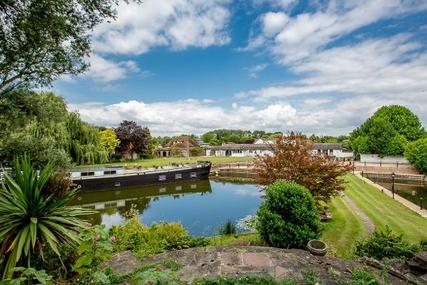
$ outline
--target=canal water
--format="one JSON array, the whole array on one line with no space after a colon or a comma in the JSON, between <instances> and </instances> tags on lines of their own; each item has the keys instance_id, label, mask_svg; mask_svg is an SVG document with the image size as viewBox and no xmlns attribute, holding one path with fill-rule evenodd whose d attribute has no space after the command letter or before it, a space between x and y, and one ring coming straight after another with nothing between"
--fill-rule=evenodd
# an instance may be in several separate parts
<instances>
[{"instance_id":1,"label":"canal water","mask_svg":"<svg viewBox=\"0 0 427 285\"><path fill-rule=\"evenodd\" d=\"M262 200L263 194L258 186L254 184L231 182L220 182L209 180L201 180L152 186L144 186L126 189L80 193L73 202L74 205L79 205L99 211L91 218L93 223L102 223L109 227L124 223L126 215L133 206L138 210L141 222L146 225L150 225L155 222L180 222L192 236L209 236L217 234L221 226L229 219L236 222L246 216L255 214Z\"/></svg>"},{"instance_id":2,"label":"canal water","mask_svg":"<svg viewBox=\"0 0 427 285\"><path fill-rule=\"evenodd\" d=\"M421 207L421 202L423 205L423 209L427 208L427 185L422 185L414 183L395 183L395 193ZM369 178L374 182L382 186L391 191L392 191L392 181L387 181L383 179L377 179Z\"/></svg>"}]
</instances>

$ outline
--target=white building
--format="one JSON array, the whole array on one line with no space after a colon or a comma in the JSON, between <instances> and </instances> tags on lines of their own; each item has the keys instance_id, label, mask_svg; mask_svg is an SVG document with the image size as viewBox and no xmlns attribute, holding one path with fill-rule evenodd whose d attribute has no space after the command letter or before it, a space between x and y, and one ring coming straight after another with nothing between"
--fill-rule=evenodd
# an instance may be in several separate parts
<instances>
[{"instance_id":1,"label":"white building","mask_svg":"<svg viewBox=\"0 0 427 285\"><path fill-rule=\"evenodd\" d=\"M210 146L205 148L206 156L220 156L243 157L254 157L260 155L260 156L271 155L273 154L274 142L268 143L261 143L256 141L254 144L224 144L220 146ZM326 155L342 159L349 159L353 158L353 153L343 151L341 144L337 143L314 143L312 153L316 155Z\"/></svg>"},{"instance_id":2,"label":"white building","mask_svg":"<svg viewBox=\"0 0 427 285\"><path fill-rule=\"evenodd\" d=\"M265 155L273 155L273 145L267 144L224 144L220 146L210 146L205 149L206 153L206 156L222 156L243 157L254 157L258 155L264 156Z\"/></svg>"},{"instance_id":3,"label":"white building","mask_svg":"<svg viewBox=\"0 0 427 285\"><path fill-rule=\"evenodd\" d=\"M346 160L348 159L352 159L353 157L353 152L349 151L344 151L342 148L342 144L338 143L314 143L312 147L313 148L312 152L314 153L312 154L322 155L326 155Z\"/></svg>"}]
</instances>

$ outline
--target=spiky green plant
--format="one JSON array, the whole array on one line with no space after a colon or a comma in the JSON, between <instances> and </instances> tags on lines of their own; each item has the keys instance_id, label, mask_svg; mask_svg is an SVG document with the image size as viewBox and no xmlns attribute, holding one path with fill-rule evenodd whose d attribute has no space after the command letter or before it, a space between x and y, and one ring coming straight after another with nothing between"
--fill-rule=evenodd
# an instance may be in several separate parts
<instances>
[{"instance_id":1,"label":"spiky green plant","mask_svg":"<svg viewBox=\"0 0 427 285\"><path fill-rule=\"evenodd\" d=\"M5 256L6 263L3 278L10 277L16 264L26 257L30 268L31 254L38 251L43 258L43 250L48 246L59 256L58 244L64 243L78 245L78 231L88 225L80 217L93 212L77 207L67 206L68 202L76 195L76 189L72 189L70 182L64 182L63 178L58 179L54 168L51 163L47 165L39 172L33 168L29 159L25 157L14 161L14 175L5 174L0 193L0 256Z\"/></svg>"}]
</instances>

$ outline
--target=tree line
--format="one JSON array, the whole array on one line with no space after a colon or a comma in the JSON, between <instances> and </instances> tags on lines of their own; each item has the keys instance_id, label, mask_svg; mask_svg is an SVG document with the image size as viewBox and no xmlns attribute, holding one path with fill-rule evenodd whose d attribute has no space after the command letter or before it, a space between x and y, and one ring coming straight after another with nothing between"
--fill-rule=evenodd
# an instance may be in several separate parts
<instances>
[{"instance_id":1,"label":"tree line","mask_svg":"<svg viewBox=\"0 0 427 285\"><path fill-rule=\"evenodd\" d=\"M153 145L149 128L144 128L131 121L124 121L115 129L108 129L93 126L83 121L77 112L69 112L63 98L51 92L43 92L39 93L22 88L9 92L0 98L0 162L8 165L16 156L28 155L35 165L42 166L50 162L58 166L66 166L72 164L92 164L108 162L111 158L114 151L121 156L130 157L135 153L145 157L152 155Z\"/></svg>"}]
</instances>

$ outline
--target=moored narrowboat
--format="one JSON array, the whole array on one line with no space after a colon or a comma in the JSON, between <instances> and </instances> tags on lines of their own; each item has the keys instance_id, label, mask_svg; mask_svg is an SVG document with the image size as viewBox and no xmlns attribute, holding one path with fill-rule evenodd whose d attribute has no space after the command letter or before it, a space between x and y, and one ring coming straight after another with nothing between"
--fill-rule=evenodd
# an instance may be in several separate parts
<instances>
[{"instance_id":1,"label":"moored narrowboat","mask_svg":"<svg viewBox=\"0 0 427 285\"><path fill-rule=\"evenodd\" d=\"M124 188L138 186L177 182L191 180L206 179L209 175L211 167L211 162L201 161L194 165L183 165L169 166L161 168L143 169L132 169L128 170L123 167L111 167L83 168L73 169L70 173L70 177L74 184L78 185L81 191L91 191Z\"/></svg>"}]
</instances>

